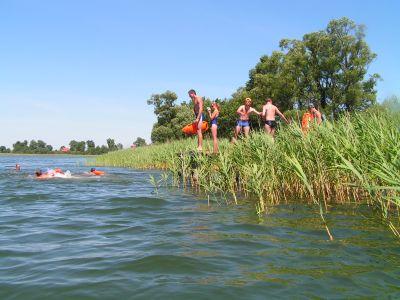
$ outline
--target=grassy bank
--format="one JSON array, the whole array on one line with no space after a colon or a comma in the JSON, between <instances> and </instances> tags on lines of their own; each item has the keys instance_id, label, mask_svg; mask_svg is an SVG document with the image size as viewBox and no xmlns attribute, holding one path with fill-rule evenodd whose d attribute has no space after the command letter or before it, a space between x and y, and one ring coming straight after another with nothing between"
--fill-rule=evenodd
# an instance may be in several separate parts
<instances>
[{"instance_id":1,"label":"grassy bank","mask_svg":"<svg viewBox=\"0 0 400 300\"><path fill-rule=\"evenodd\" d=\"M241 140L234 145L222 140L220 154L215 156L201 155L188 155L189 151L195 149L195 140L191 139L171 143L109 153L96 158L96 164L137 168L157 168L171 171L177 184L195 186L209 195L221 195L233 202L237 202L239 196L256 199L258 213L266 212L270 206L295 200L313 203L319 207L319 212L329 235L329 230L325 220L325 213L329 211L330 204L339 203L366 203L373 209L377 210L396 236L400 237L399 230L400 186L400 120L398 115L382 111L376 111L344 116L334 123L325 122L323 126L315 127L305 136L297 125L293 124L281 130L274 141L262 132L252 134L250 138Z\"/></svg>"}]
</instances>

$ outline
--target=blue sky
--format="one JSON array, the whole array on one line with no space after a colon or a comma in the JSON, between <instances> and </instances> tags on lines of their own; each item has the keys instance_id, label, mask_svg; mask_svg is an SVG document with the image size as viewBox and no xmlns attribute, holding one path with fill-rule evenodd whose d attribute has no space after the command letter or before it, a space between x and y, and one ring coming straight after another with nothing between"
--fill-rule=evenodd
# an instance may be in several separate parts
<instances>
[{"instance_id":1,"label":"blue sky","mask_svg":"<svg viewBox=\"0 0 400 300\"><path fill-rule=\"evenodd\" d=\"M146 103L151 94L163 92L168 89L176 92L181 100L188 100L186 91L193 87L199 94L212 98L228 97L248 80L248 72L257 62L261 55L268 54L277 49L281 38L301 38L303 34L325 28L331 19L347 16L357 23L366 25L366 39L372 50L379 55L370 68L370 73L378 73L384 78L378 85L378 100L394 94L400 95L400 59L400 19L398 15L400 4L396 1L330 1L214 1L121 1L61 0L57 1L37 0L0 0L0 145L10 146L17 140L41 139L57 147L66 144L72 139L81 140L93 139L97 144L105 144L106 138L111 137L127 146L139 136L149 139L152 126L155 120L152 110Z\"/></svg>"}]
</instances>

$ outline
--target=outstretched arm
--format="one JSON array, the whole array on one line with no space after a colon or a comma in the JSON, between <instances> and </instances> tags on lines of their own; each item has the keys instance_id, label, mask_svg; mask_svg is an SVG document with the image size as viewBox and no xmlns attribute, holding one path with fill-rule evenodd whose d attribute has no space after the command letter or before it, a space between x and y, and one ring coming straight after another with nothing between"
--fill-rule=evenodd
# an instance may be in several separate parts
<instances>
[{"instance_id":1,"label":"outstretched arm","mask_svg":"<svg viewBox=\"0 0 400 300\"><path fill-rule=\"evenodd\" d=\"M254 113L260 116L261 114L262 116L262 112L258 112L256 109L252 108L250 112L250 113Z\"/></svg>"},{"instance_id":2,"label":"outstretched arm","mask_svg":"<svg viewBox=\"0 0 400 300\"><path fill-rule=\"evenodd\" d=\"M285 116L280 112L278 108L276 108L276 112L288 125L289 123Z\"/></svg>"}]
</instances>

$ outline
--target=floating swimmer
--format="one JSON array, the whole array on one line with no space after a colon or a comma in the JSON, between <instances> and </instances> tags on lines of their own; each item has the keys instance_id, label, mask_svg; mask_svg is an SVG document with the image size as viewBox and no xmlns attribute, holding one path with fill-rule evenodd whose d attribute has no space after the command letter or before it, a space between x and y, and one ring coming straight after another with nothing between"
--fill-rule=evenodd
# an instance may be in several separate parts
<instances>
[{"instance_id":1,"label":"floating swimmer","mask_svg":"<svg viewBox=\"0 0 400 300\"><path fill-rule=\"evenodd\" d=\"M95 168L91 168L90 171L90 175L98 176L102 176L106 174L104 173L106 172L97 170Z\"/></svg>"},{"instance_id":2,"label":"floating swimmer","mask_svg":"<svg viewBox=\"0 0 400 300\"><path fill-rule=\"evenodd\" d=\"M64 174L64 173L61 168L55 168L54 171L55 173Z\"/></svg>"},{"instance_id":3,"label":"floating swimmer","mask_svg":"<svg viewBox=\"0 0 400 300\"><path fill-rule=\"evenodd\" d=\"M41 170L37 170L35 173L37 179L41 179L58 178L70 178L72 177L70 171L63 172L60 168L55 168L57 169L49 169L45 172L44 172Z\"/></svg>"}]
</instances>

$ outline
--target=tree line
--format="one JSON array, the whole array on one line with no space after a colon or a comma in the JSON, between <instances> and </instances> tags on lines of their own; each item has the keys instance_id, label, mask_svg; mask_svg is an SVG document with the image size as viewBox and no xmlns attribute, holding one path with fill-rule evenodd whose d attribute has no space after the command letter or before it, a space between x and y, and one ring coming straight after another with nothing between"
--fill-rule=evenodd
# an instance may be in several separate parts
<instances>
[{"instance_id":1,"label":"tree line","mask_svg":"<svg viewBox=\"0 0 400 300\"><path fill-rule=\"evenodd\" d=\"M377 74L368 74L368 67L376 57L365 40L365 29L363 25L358 25L348 18L343 18L330 21L326 28L322 30L305 34L300 40L294 39L282 39L279 44L280 49L275 51L271 54L262 56L259 61L249 72L249 80L228 99L216 99L222 109L218 122L218 135L224 137L230 137L237 118L236 110L246 97L252 98L254 107L260 109L266 98L272 98L275 104L288 116L294 118L311 102L325 114L331 118L336 118L345 111L351 112L364 110L376 104L376 85L381 76ZM154 112L157 117L157 122L153 126L151 138L154 143L183 138L181 128L194 120L192 104L184 102L177 104L177 95L170 90L160 94L153 94L147 102L154 107ZM253 117L252 128L258 128L262 126L260 118ZM211 99L205 98L205 107L210 105Z\"/></svg>"},{"instance_id":2,"label":"tree line","mask_svg":"<svg viewBox=\"0 0 400 300\"><path fill-rule=\"evenodd\" d=\"M103 154L107 153L111 151L122 150L124 146L120 143L116 143L114 139L108 138L106 141L107 145L96 146L94 140L81 141L71 140L67 146L63 146L58 149L54 149L53 146L49 145L45 142L41 140L32 140L29 142L26 140L22 141L18 141L13 144L13 148L11 149L4 146L0 146L0 153L9 153L32 154L52 154L57 153L89 155L96 155ZM139 137L132 143L137 147L146 145L146 142L143 138Z\"/></svg>"}]
</instances>

